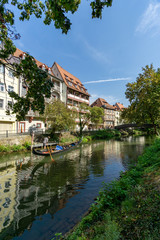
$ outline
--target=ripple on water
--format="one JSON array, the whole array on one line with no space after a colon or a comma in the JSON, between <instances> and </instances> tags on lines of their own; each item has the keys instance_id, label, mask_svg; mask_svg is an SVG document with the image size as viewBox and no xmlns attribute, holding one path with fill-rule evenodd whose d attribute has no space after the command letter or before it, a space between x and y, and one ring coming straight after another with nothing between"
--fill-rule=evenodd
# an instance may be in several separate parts
<instances>
[{"instance_id":1,"label":"ripple on water","mask_svg":"<svg viewBox=\"0 0 160 240\"><path fill-rule=\"evenodd\" d=\"M60 232L65 233L77 223L81 217L88 209L90 205L98 194L99 190L102 186L102 182L107 183L119 177L120 172L128 168L129 163L137 160L137 156L142 153L144 148L147 143L145 138L133 139L122 141L96 141L89 144L83 144L79 147L65 154L54 156L54 161L51 161L50 157L43 158L28 154L15 154L3 157L0 166L0 239L40 239L51 239L56 232Z\"/></svg>"}]
</instances>

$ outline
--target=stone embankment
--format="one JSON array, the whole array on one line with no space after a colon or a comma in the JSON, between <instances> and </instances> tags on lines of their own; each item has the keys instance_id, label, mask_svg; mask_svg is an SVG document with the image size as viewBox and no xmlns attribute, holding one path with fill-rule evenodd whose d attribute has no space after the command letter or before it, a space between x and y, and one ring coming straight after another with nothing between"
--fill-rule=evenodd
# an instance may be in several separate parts
<instances>
[{"instance_id":1,"label":"stone embankment","mask_svg":"<svg viewBox=\"0 0 160 240\"><path fill-rule=\"evenodd\" d=\"M6 138L4 138L0 139L0 145L4 145L5 146L9 145L11 146L16 144L17 145L22 145L26 142L31 142L31 136L29 135L21 135L19 136L14 136Z\"/></svg>"}]
</instances>

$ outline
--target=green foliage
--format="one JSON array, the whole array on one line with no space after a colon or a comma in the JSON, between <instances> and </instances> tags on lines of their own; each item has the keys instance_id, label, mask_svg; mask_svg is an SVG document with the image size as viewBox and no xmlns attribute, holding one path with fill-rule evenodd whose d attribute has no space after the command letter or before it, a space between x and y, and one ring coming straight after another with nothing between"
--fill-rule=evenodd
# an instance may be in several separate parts
<instances>
[{"instance_id":1,"label":"green foliage","mask_svg":"<svg viewBox=\"0 0 160 240\"><path fill-rule=\"evenodd\" d=\"M4 153L15 152L24 151L29 149L29 147L31 144L30 142L26 142L22 145L15 145L17 144L11 145L0 145L0 153Z\"/></svg>"},{"instance_id":2,"label":"green foliage","mask_svg":"<svg viewBox=\"0 0 160 240\"><path fill-rule=\"evenodd\" d=\"M159 99L160 93L160 74L159 70L154 70L152 64L149 68L148 64L145 68L142 68L143 72L143 73L138 75L136 82L130 83L127 84L126 97L129 101L130 102L130 106L122 112L122 117L127 121L125 122L130 122L140 124L144 123L153 124L155 134L157 134L157 126L160 122L160 97Z\"/></svg>"},{"instance_id":3,"label":"green foliage","mask_svg":"<svg viewBox=\"0 0 160 240\"><path fill-rule=\"evenodd\" d=\"M78 9L81 2L80 0L69 0L57 1L59 0L52 1L48 0L44 2L38 0L30 1L8 0L4 0L0 2L0 42L1 46L0 51L0 63L7 63L8 67L14 68L15 75L18 77L21 76L27 89L27 93L25 97L21 97L13 91L8 94L16 101L13 106L12 113L16 113L17 120L24 120L26 115L29 110L37 111L41 114L45 113L44 112L45 106L44 101L45 97L50 99L51 93L51 88L53 84L50 79L47 78L47 73L38 68L33 58L28 53L26 56L19 64L12 64L11 57L17 49L12 41L20 38L20 34L16 32L14 24L15 22L15 18L13 10L9 10L9 6L12 5L20 11L20 15L19 20L23 21L31 19L30 18L33 14L36 18L40 18L44 17L44 25L50 25L53 21L55 28L63 30L61 32L66 34L71 27L71 23L68 17L68 13L75 13ZM92 18L101 18L102 14L102 11L105 6L108 7L112 5L112 0L103 1L99 0L95 0L90 3L92 10ZM10 109L6 112L10 115Z\"/></svg>"},{"instance_id":4,"label":"green foliage","mask_svg":"<svg viewBox=\"0 0 160 240\"><path fill-rule=\"evenodd\" d=\"M152 185L148 186L145 183L142 188L140 185L133 189L133 190L130 196L130 199L123 202L122 212L123 216L123 218L118 218L119 224L120 222L121 228L123 225L123 230L121 231L122 239L141 239L139 240L148 239L159 239L159 235L160 223L159 219L160 207L159 208L160 204L159 192L155 190L154 189Z\"/></svg>"},{"instance_id":5,"label":"green foliage","mask_svg":"<svg viewBox=\"0 0 160 240\"><path fill-rule=\"evenodd\" d=\"M62 233L56 233L54 238L51 239L53 240L58 240L62 239Z\"/></svg>"},{"instance_id":6,"label":"green foliage","mask_svg":"<svg viewBox=\"0 0 160 240\"><path fill-rule=\"evenodd\" d=\"M104 109L99 107L93 106L95 107L91 107L90 110L91 115L91 119L92 125L93 123L96 127L97 128L99 124L101 124L103 122L104 110Z\"/></svg>"},{"instance_id":7,"label":"green foliage","mask_svg":"<svg viewBox=\"0 0 160 240\"><path fill-rule=\"evenodd\" d=\"M159 239L160 230L160 206L159 189L160 155L160 139L157 139L153 145L145 150L144 154L138 158L137 164L131 168L131 170L121 174L121 178L117 181L115 181L110 184L104 184L103 188L100 192L95 204L92 205L90 213L85 217L82 220L74 232L64 239L70 240L75 239L81 239L81 237L88 240L90 239L94 240L101 239L141 239L139 240L148 239ZM153 180L154 175L157 182L157 184Z\"/></svg>"},{"instance_id":8,"label":"green foliage","mask_svg":"<svg viewBox=\"0 0 160 240\"><path fill-rule=\"evenodd\" d=\"M83 136L82 143L86 143L91 141L92 140L92 136L85 136L84 138Z\"/></svg>"},{"instance_id":9,"label":"green foliage","mask_svg":"<svg viewBox=\"0 0 160 240\"><path fill-rule=\"evenodd\" d=\"M11 148L11 149L13 152L17 152L21 150L24 150L26 148L23 146L14 144Z\"/></svg>"},{"instance_id":10,"label":"green foliage","mask_svg":"<svg viewBox=\"0 0 160 240\"><path fill-rule=\"evenodd\" d=\"M119 131L117 130L108 129L104 130L100 130L95 133L92 137L92 139L95 139L93 140L98 139L110 139L114 137L120 137L121 135Z\"/></svg>"},{"instance_id":11,"label":"green foliage","mask_svg":"<svg viewBox=\"0 0 160 240\"><path fill-rule=\"evenodd\" d=\"M132 134L136 136L139 136L144 135L144 131L137 130L133 129Z\"/></svg>"},{"instance_id":12,"label":"green foliage","mask_svg":"<svg viewBox=\"0 0 160 240\"><path fill-rule=\"evenodd\" d=\"M117 223L113 220L112 221L111 214L109 212L105 212L103 219L103 224L102 222L98 222L93 228L94 231L93 232L90 237L90 239L97 240L118 240L120 236L120 231Z\"/></svg>"},{"instance_id":13,"label":"green foliage","mask_svg":"<svg viewBox=\"0 0 160 240\"><path fill-rule=\"evenodd\" d=\"M10 152L11 150L10 145L4 146L5 145L0 145L0 152Z\"/></svg>"},{"instance_id":14,"label":"green foliage","mask_svg":"<svg viewBox=\"0 0 160 240\"><path fill-rule=\"evenodd\" d=\"M60 142L61 143L72 143L78 141L78 138L74 136L69 137L68 138L66 137L61 137Z\"/></svg>"},{"instance_id":15,"label":"green foliage","mask_svg":"<svg viewBox=\"0 0 160 240\"><path fill-rule=\"evenodd\" d=\"M30 145L31 147L31 142L25 141L26 142L22 145L26 148L24 149L29 149Z\"/></svg>"},{"instance_id":16,"label":"green foliage","mask_svg":"<svg viewBox=\"0 0 160 240\"><path fill-rule=\"evenodd\" d=\"M44 112L45 106L45 98L50 98L51 94L51 89L53 86L53 82L49 79L48 78L48 74L44 71L38 67L34 59L34 58L27 54L26 53L25 58L26 59L21 60L20 64L14 64L14 70L15 70L14 74L17 78L21 76L23 80L23 84L27 87L27 92L25 96L26 97L20 97L17 93L13 92L9 92L10 97L11 97L16 100L12 108L12 113L15 113L16 115L17 120L25 120L25 117L29 110L37 111L41 114L45 113Z\"/></svg>"},{"instance_id":17,"label":"green foliage","mask_svg":"<svg viewBox=\"0 0 160 240\"><path fill-rule=\"evenodd\" d=\"M80 137L82 136L82 132L85 126L86 126L87 124L88 126L91 119L91 115L90 108L87 104L81 103L83 104L80 104L78 112L80 113L78 113L79 117L79 123L80 133Z\"/></svg>"},{"instance_id":18,"label":"green foliage","mask_svg":"<svg viewBox=\"0 0 160 240\"><path fill-rule=\"evenodd\" d=\"M53 135L55 131L59 131L73 129L74 125L75 125L75 121L74 114L71 110L67 108L65 104L59 100L55 100L47 104L46 105L45 111L43 117L42 115L42 119L45 121L47 118L47 121L52 130Z\"/></svg>"},{"instance_id":19,"label":"green foliage","mask_svg":"<svg viewBox=\"0 0 160 240\"><path fill-rule=\"evenodd\" d=\"M92 9L92 18L102 18L102 11L105 6L107 7L112 6L112 2L113 0L102 1L100 0L94 0L96 1L92 1L90 4Z\"/></svg>"},{"instance_id":20,"label":"green foliage","mask_svg":"<svg viewBox=\"0 0 160 240\"><path fill-rule=\"evenodd\" d=\"M105 139L118 138L122 135L121 134L118 130L107 129L105 130L98 130L97 132L90 136L84 136L82 140L82 143L86 143L93 140Z\"/></svg>"},{"instance_id":21,"label":"green foliage","mask_svg":"<svg viewBox=\"0 0 160 240\"><path fill-rule=\"evenodd\" d=\"M42 18L43 15L44 17L44 24L49 25L53 22L54 22L54 27L62 30L62 33L67 33L68 31L71 27L71 23L69 18L67 17L68 13L72 13L73 14L77 11L79 6L81 2L80 0L76 0L50 1L48 0L44 2L36 0L32 1L24 1L12 0L10 3L14 6L20 11L20 15L19 20L23 21L25 20L29 20L31 15L35 15L36 18ZM112 4L112 0L103 1L99 0L95 0L90 3L90 5L92 9L92 18L101 18L102 16L102 11L105 6L109 8ZM10 10L8 9L8 5L9 1L8 0L6 1L1 1L0 9L2 14L2 18L7 25L12 26L14 25L14 13Z\"/></svg>"}]
</instances>

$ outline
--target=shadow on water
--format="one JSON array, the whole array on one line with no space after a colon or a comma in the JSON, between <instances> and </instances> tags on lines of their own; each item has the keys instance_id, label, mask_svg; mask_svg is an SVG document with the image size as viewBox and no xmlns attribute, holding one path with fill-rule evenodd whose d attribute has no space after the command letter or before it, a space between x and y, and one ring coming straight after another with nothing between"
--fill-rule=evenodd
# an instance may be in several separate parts
<instances>
[{"instance_id":1,"label":"shadow on water","mask_svg":"<svg viewBox=\"0 0 160 240\"><path fill-rule=\"evenodd\" d=\"M54 156L54 161L51 161L50 157L41 157L33 155L29 153L4 155L1 159L0 168L0 239L6 240L13 239L30 239L34 240L49 239L53 238L56 232L62 232L63 234L70 230L80 219L83 214L87 211L90 205L98 194L99 190L102 186L102 182L109 182L119 177L120 172L128 169L129 164L137 161L137 156L143 152L145 146L149 144L150 140L143 137L137 138L128 138L121 141L109 140L111 141L98 141L88 144L83 144L70 152L58 156Z\"/></svg>"}]
</instances>

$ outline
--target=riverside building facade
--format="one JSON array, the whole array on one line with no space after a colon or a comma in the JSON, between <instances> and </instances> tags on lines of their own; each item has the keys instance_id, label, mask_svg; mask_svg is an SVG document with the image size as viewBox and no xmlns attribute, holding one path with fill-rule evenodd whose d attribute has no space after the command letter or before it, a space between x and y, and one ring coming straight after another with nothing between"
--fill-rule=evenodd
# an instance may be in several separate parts
<instances>
[{"instance_id":1,"label":"riverside building facade","mask_svg":"<svg viewBox=\"0 0 160 240\"><path fill-rule=\"evenodd\" d=\"M124 109L125 109L124 105L118 102L116 103L114 104L116 105L113 105L116 111L115 112L115 126L123 124L123 120L121 118L121 114Z\"/></svg>"},{"instance_id":2,"label":"riverside building facade","mask_svg":"<svg viewBox=\"0 0 160 240\"><path fill-rule=\"evenodd\" d=\"M103 124L103 128L113 128L115 125L115 111L116 111L114 107L108 103L105 99L99 98L91 104L91 107L97 106L98 107L102 107L104 110Z\"/></svg>"},{"instance_id":3,"label":"riverside building facade","mask_svg":"<svg viewBox=\"0 0 160 240\"><path fill-rule=\"evenodd\" d=\"M15 53L10 59L10 65L4 62L0 64L0 134L5 133L9 130L9 133L20 133L27 132L34 126L38 130L45 130L45 123L39 120L39 113L31 110L28 112L24 121L16 121L16 117L12 114L8 115L7 116L6 111L9 107L8 103L13 103L13 98L12 100L7 92L14 91L21 97L25 96L27 89L22 78L18 78L14 76L12 67L11 63L20 63L21 59L25 59L25 52L24 52L17 48ZM64 69L58 64L55 62L52 67L49 67L45 64L35 59L37 66L48 73L48 77L53 81L54 85L51 91L51 98L45 101L48 102L53 99L59 99L66 104L68 108L73 109L77 111L76 126L76 130L79 130L78 124L79 120L78 116L79 110L79 105L82 103L89 105L89 98L90 96L86 89L79 79Z\"/></svg>"},{"instance_id":4,"label":"riverside building facade","mask_svg":"<svg viewBox=\"0 0 160 240\"><path fill-rule=\"evenodd\" d=\"M89 99L90 95L87 91L87 90L78 78L73 75L64 69L57 63L55 62L52 67L52 70L55 76L60 79L65 83L66 99L66 104L68 107L68 108L76 110L78 114L80 112L79 108L81 103L85 103L85 104L89 105ZM77 115L76 122L76 130L79 130L79 124L78 126L79 120L78 116ZM82 113L85 114L85 113L86 112ZM86 127L87 129L87 126Z\"/></svg>"},{"instance_id":5,"label":"riverside building facade","mask_svg":"<svg viewBox=\"0 0 160 240\"><path fill-rule=\"evenodd\" d=\"M9 108L8 103L12 103L13 101L9 96L8 92L13 91L14 91L21 97L25 96L27 90L22 78L16 78L13 73L12 67L4 62L4 63L0 64L0 134L2 133L6 133L6 131L9 131L9 133L24 132L28 132L30 128L34 126L37 130L44 129L45 129L45 125L44 122L40 121L39 118L39 113L37 112L33 112L31 109L26 116L26 120L17 122L14 114L8 115L6 114L6 110ZM52 99L59 99L64 102L66 102L66 93L64 88L65 86L64 82L53 74L52 68L49 67L45 64L35 59L37 66L48 73L48 77L53 81L54 85L51 91L52 91L51 95L51 99L46 99L46 103ZM10 63L15 63L13 62L19 63L21 59L25 59L25 52L24 52L17 48L16 51L10 60Z\"/></svg>"}]
</instances>

